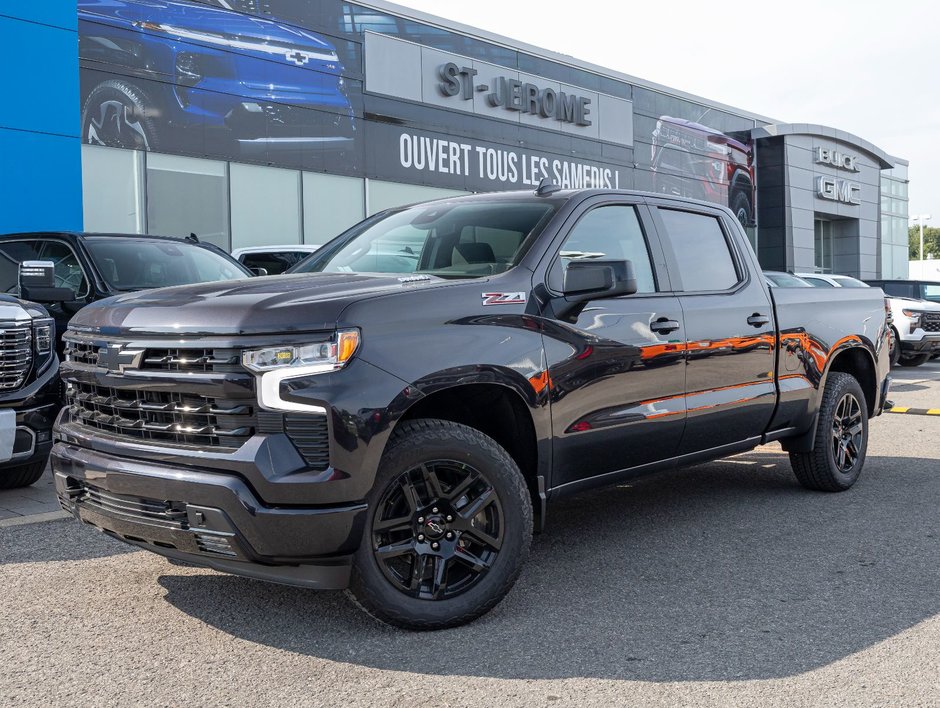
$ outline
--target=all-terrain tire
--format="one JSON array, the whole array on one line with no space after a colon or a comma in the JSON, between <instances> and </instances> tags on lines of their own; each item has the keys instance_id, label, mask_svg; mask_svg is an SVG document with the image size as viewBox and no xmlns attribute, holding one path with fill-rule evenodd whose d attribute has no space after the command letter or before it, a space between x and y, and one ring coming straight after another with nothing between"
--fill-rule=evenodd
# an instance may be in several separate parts
<instances>
[{"instance_id":1,"label":"all-terrain tire","mask_svg":"<svg viewBox=\"0 0 940 708\"><path fill-rule=\"evenodd\" d=\"M738 191L732 197L730 207L741 225L746 228L751 225L753 218L753 211L750 199L746 193L742 191Z\"/></svg>"},{"instance_id":2,"label":"all-terrain tire","mask_svg":"<svg viewBox=\"0 0 940 708\"><path fill-rule=\"evenodd\" d=\"M859 383L853 376L842 372L831 372L828 377L820 407L813 449L809 452L789 452L791 467L800 484L808 489L819 491L835 492L847 490L856 482L864 465L867 450L869 421L866 399ZM840 405L843 401L849 401L850 396L858 407L858 421L860 437L853 444L855 452L851 466L846 463L840 465L836 432L842 424L839 419Z\"/></svg>"},{"instance_id":3,"label":"all-terrain tire","mask_svg":"<svg viewBox=\"0 0 940 708\"><path fill-rule=\"evenodd\" d=\"M405 422L396 430L382 459L374 486L367 498L368 510L362 542L356 554L348 594L360 608L384 623L413 630L433 630L453 627L472 621L492 609L509 592L519 575L528 553L532 537L533 517L531 498L522 474L511 456L490 437L468 426L436 419L420 419ZM377 558L379 531L375 530L376 517L409 476L441 461L477 471L492 489L500 515L501 546L488 568L464 591L454 596L433 598L413 596L393 584ZM416 504L411 511L417 519L432 503ZM404 531L415 544L422 526ZM448 579L454 566L445 564ZM419 563L419 556L413 553L413 564ZM424 581L417 581L420 594ZM424 561L421 561L421 578L424 572ZM449 499L445 493L440 499Z\"/></svg>"},{"instance_id":4,"label":"all-terrain tire","mask_svg":"<svg viewBox=\"0 0 940 708\"><path fill-rule=\"evenodd\" d=\"M39 480L42 476L45 469L48 457L45 457L41 460L0 470L0 489L11 489L29 486Z\"/></svg>"}]
</instances>

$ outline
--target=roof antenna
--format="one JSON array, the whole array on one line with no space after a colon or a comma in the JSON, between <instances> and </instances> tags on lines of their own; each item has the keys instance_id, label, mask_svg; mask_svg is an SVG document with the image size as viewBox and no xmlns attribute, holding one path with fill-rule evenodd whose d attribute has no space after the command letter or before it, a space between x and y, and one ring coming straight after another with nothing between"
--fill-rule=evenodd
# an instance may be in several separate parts
<instances>
[{"instance_id":1,"label":"roof antenna","mask_svg":"<svg viewBox=\"0 0 940 708\"><path fill-rule=\"evenodd\" d=\"M199 239L197 235L196 234L191 232L189 236L185 237L185 240L192 243L199 243Z\"/></svg>"},{"instance_id":2,"label":"roof antenna","mask_svg":"<svg viewBox=\"0 0 940 708\"><path fill-rule=\"evenodd\" d=\"M548 196L561 190L561 187L555 183L548 177L543 177L534 193L538 196Z\"/></svg>"}]
</instances>

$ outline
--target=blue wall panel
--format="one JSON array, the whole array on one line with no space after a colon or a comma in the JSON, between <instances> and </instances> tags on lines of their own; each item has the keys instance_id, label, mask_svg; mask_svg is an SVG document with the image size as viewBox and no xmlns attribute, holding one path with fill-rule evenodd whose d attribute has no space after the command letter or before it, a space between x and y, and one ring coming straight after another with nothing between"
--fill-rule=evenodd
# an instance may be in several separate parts
<instances>
[{"instance_id":1,"label":"blue wall panel","mask_svg":"<svg viewBox=\"0 0 940 708\"><path fill-rule=\"evenodd\" d=\"M80 146L78 138L11 130L0 128L0 232L43 230L80 230L82 225L82 206Z\"/></svg>"},{"instance_id":2,"label":"blue wall panel","mask_svg":"<svg viewBox=\"0 0 940 708\"><path fill-rule=\"evenodd\" d=\"M0 15L54 26L75 31L77 27L77 5L75 0L8 0L0 5Z\"/></svg>"},{"instance_id":3,"label":"blue wall panel","mask_svg":"<svg viewBox=\"0 0 940 708\"><path fill-rule=\"evenodd\" d=\"M79 134L79 84L76 5L68 0L55 0L31 3L15 3L15 9L5 5L0 13L0 89L4 98L0 103L0 232L51 229L82 229L81 148Z\"/></svg>"}]
</instances>

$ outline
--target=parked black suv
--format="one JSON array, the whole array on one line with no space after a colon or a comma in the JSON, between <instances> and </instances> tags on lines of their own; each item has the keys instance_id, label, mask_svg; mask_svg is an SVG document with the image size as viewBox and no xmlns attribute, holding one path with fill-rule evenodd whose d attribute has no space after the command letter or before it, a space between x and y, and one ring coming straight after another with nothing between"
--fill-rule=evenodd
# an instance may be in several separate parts
<instances>
[{"instance_id":1,"label":"parked black suv","mask_svg":"<svg viewBox=\"0 0 940 708\"><path fill-rule=\"evenodd\" d=\"M317 588L350 588L359 603L385 622L412 628L439 628L467 622L490 609L508 592L524 564L533 530L544 524L547 502L576 491L739 452L769 441L782 441L799 482L813 490L843 491L856 482L864 464L870 418L881 413L889 384L884 298L879 290L769 288L737 218L727 207L649 194L607 191L560 191L546 184L538 192L477 195L386 211L353 228L295 267L294 274L125 295L84 308L71 322L63 371L69 404L59 417L53 463L59 500L77 517L122 540L168 557L250 577Z\"/></svg>"},{"instance_id":2,"label":"parked black suv","mask_svg":"<svg viewBox=\"0 0 940 708\"><path fill-rule=\"evenodd\" d=\"M919 280L901 279L890 279L886 280L865 280L870 286L882 288L886 295L921 300L925 300L940 303L940 282Z\"/></svg>"},{"instance_id":3,"label":"parked black suv","mask_svg":"<svg viewBox=\"0 0 940 708\"><path fill-rule=\"evenodd\" d=\"M80 232L38 232L0 235L0 292L19 294L18 276L20 264L27 261L48 261L55 265L55 287L66 290L61 295L65 300L44 302L55 321L60 336L72 316L85 305L120 293L176 285L245 278L251 276L252 272L216 246L186 239L130 234L100 234Z\"/></svg>"}]
</instances>

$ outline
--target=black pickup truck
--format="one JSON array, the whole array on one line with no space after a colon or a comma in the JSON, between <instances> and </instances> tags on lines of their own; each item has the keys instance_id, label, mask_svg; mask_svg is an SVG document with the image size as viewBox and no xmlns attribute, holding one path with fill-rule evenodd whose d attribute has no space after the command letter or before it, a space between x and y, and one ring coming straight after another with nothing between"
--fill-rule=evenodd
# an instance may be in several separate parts
<instances>
[{"instance_id":1,"label":"black pickup truck","mask_svg":"<svg viewBox=\"0 0 940 708\"><path fill-rule=\"evenodd\" d=\"M726 207L644 193L561 190L544 184L537 191L456 198L382 212L344 233L285 275L124 295L86 307L71 320L63 369L69 403L57 422L53 464L60 502L78 518L117 538L168 557L244 576L320 589L348 588L364 609L385 622L409 628L440 628L467 622L491 609L510 590L526 558L532 533L545 525L547 503L572 492L740 452L776 440L789 451L797 480L810 490L841 491L853 486L865 462L869 419L881 413L889 385L884 299L880 290L769 289L737 219Z\"/></svg>"},{"instance_id":2,"label":"black pickup truck","mask_svg":"<svg viewBox=\"0 0 940 708\"><path fill-rule=\"evenodd\" d=\"M61 404L58 360L55 353L55 325L48 312L40 305L7 295L0 295L0 490L27 486L39 480L45 469L52 444L52 427Z\"/></svg>"}]
</instances>

